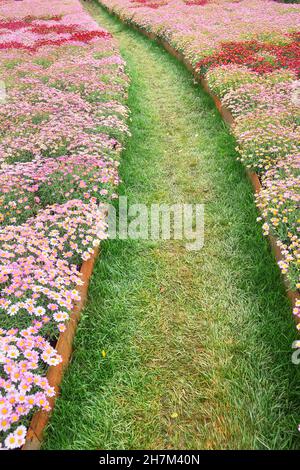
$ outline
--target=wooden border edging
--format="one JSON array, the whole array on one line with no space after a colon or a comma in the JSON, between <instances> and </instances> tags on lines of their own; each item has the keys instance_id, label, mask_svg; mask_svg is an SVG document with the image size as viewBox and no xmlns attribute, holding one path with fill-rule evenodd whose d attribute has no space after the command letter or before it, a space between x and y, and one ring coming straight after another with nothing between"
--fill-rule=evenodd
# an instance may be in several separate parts
<instances>
[{"instance_id":1,"label":"wooden border edging","mask_svg":"<svg viewBox=\"0 0 300 470\"><path fill-rule=\"evenodd\" d=\"M54 387L56 395L48 399L51 411L39 411L34 414L32 418L28 429L25 443L21 450L39 450L41 446L43 438L43 433L55 404L56 399L59 394L61 384L65 370L69 363L73 349L73 341L79 320L84 306L86 302L90 278L94 267L95 261L99 253L99 247L96 247L92 255L88 260L83 262L80 270L81 278L84 283L80 286L77 289L81 299L73 306L72 312L65 331L59 335L55 348L57 352L62 358L62 362L56 366L50 366L47 373L47 377L50 386Z\"/></svg>"},{"instance_id":2,"label":"wooden border edging","mask_svg":"<svg viewBox=\"0 0 300 470\"><path fill-rule=\"evenodd\" d=\"M221 102L217 95L215 95L209 87L207 80L199 75L201 74L196 72L191 62L185 58L183 54L175 49L172 45L152 32L148 31L134 23L121 17L112 9L112 10L107 6L102 4L100 0L100 4L108 13L113 15L119 19L123 23L149 38L150 40L155 41L174 57L184 64L194 77L201 85L206 92L211 96L216 106L224 121L230 126L234 124L234 119L231 113ZM262 188L258 175L254 172L245 169L246 174L251 183L254 193L258 193ZM296 305L296 301L300 299L300 294L296 291L292 291L289 289L287 277L281 273L284 284L286 288L287 295L291 302L293 309ZM269 233L268 237L273 253L277 263L283 259L283 256L274 236ZM300 324L300 319L295 321Z\"/></svg>"}]
</instances>

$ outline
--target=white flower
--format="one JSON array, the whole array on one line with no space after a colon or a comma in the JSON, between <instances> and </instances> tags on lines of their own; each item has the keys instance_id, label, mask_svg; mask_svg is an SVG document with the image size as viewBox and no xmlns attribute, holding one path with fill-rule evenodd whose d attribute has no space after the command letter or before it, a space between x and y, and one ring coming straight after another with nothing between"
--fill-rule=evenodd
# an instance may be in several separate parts
<instances>
[{"instance_id":1,"label":"white flower","mask_svg":"<svg viewBox=\"0 0 300 470\"><path fill-rule=\"evenodd\" d=\"M34 311L35 315L38 316L43 316L45 313L45 308L41 306L39 306L35 308Z\"/></svg>"},{"instance_id":2,"label":"white flower","mask_svg":"<svg viewBox=\"0 0 300 470\"><path fill-rule=\"evenodd\" d=\"M18 312L19 308L17 305L14 305L10 306L7 312L9 316L10 315L12 316L14 315Z\"/></svg>"},{"instance_id":3,"label":"white flower","mask_svg":"<svg viewBox=\"0 0 300 470\"><path fill-rule=\"evenodd\" d=\"M26 427L23 425L19 425L21 426L18 426L14 433L16 438L19 439L24 439L26 435L27 431Z\"/></svg>"},{"instance_id":4,"label":"white flower","mask_svg":"<svg viewBox=\"0 0 300 470\"><path fill-rule=\"evenodd\" d=\"M16 437L14 433L10 433L7 437L4 442L6 449L14 449L18 447L19 447L19 445Z\"/></svg>"}]
</instances>

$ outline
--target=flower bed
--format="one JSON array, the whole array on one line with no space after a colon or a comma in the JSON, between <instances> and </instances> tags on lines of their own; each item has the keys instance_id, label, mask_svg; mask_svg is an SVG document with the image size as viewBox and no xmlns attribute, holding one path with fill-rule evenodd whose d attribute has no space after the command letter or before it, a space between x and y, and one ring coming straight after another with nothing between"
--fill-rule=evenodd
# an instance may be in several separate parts
<instances>
[{"instance_id":1,"label":"flower bed","mask_svg":"<svg viewBox=\"0 0 300 470\"><path fill-rule=\"evenodd\" d=\"M77 0L57 1L52 2L23 0L23 2L8 1L0 5L0 74L6 88L6 99L0 103L0 199L1 209L0 246L1 282L0 305L0 435L3 448L11 449L24 445L29 420L37 410L50 410L49 402L56 392L47 379L47 368L59 365L62 359L54 347L60 332L64 332L72 311L79 299L78 291L83 283L80 267L84 261L90 259L100 241L106 237L106 228L104 204L117 197L116 190L119 183L118 162L123 140L128 131L126 126L127 110L124 105L128 81L124 71L124 63L110 34L103 30L85 13Z\"/></svg>"},{"instance_id":2,"label":"flower bed","mask_svg":"<svg viewBox=\"0 0 300 470\"><path fill-rule=\"evenodd\" d=\"M192 66L194 71L206 79L210 90L220 98L223 106L230 110L235 119L232 129L237 141L241 160L249 170L257 172L264 190L257 198L258 207L263 208L263 234L271 233L276 237L284 257L279 266L288 279L290 289L297 290L300 286L299 197L299 144L300 140L299 85L300 54L299 37L299 27L300 5L289 5L267 0L243 0L239 1L215 0L200 1L170 0L161 3L155 8L150 8L145 1L142 7L137 8L132 0L99 0L102 4L128 22L165 41L181 54ZM300 316L300 309L296 306L293 313ZM283 166L286 171L279 171Z\"/></svg>"}]
</instances>

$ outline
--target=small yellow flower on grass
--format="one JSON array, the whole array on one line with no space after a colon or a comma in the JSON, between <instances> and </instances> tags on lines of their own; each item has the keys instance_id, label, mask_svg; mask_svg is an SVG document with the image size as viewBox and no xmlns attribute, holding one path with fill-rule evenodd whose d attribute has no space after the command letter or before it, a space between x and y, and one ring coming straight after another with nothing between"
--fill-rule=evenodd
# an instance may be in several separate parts
<instances>
[{"instance_id":1,"label":"small yellow flower on grass","mask_svg":"<svg viewBox=\"0 0 300 470\"><path fill-rule=\"evenodd\" d=\"M178 417L178 413L174 412L171 414L171 418L174 419L176 419Z\"/></svg>"},{"instance_id":2,"label":"small yellow flower on grass","mask_svg":"<svg viewBox=\"0 0 300 470\"><path fill-rule=\"evenodd\" d=\"M101 353L103 358L106 358L106 353L103 349Z\"/></svg>"}]
</instances>

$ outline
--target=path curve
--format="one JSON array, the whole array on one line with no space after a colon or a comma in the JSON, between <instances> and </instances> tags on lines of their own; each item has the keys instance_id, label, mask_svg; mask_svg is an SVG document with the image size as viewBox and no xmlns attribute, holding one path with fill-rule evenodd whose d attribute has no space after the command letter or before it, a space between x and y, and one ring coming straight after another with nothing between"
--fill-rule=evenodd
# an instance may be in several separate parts
<instances>
[{"instance_id":1,"label":"path curve","mask_svg":"<svg viewBox=\"0 0 300 470\"><path fill-rule=\"evenodd\" d=\"M233 140L209 97L202 91L182 65L155 44L120 23L95 5L87 5L89 12L118 38L132 81L128 105L132 111L131 127L132 137L128 142L121 167L122 191L132 203L172 203L181 202L205 204L205 247L199 251L186 251L183 242L111 241L105 243L91 282L90 299L76 337L74 359L66 375L47 434L45 449L191 449L298 448L297 416L299 401L294 391L300 375L291 362L291 345L295 335L288 302L273 257L256 221L257 216L251 188L236 157Z\"/></svg>"}]
</instances>

